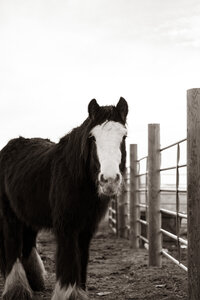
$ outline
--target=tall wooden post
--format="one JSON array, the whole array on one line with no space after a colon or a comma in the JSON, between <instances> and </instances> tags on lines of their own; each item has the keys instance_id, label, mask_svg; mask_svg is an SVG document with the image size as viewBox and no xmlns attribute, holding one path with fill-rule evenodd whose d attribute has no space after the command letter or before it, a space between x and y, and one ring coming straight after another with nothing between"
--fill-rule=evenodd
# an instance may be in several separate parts
<instances>
[{"instance_id":1,"label":"tall wooden post","mask_svg":"<svg viewBox=\"0 0 200 300\"><path fill-rule=\"evenodd\" d=\"M137 174L138 176L137 165L137 145L135 144L131 144L130 147L130 244L132 248L138 248L139 246L139 224L138 220L140 217L139 201L138 192L138 179Z\"/></svg>"},{"instance_id":2,"label":"tall wooden post","mask_svg":"<svg viewBox=\"0 0 200 300\"><path fill-rule=\"evenodd\" d=\"M161 234L161 224L160 201L160 124L149 124L148 127L148 207L148 229L149 251L149 266L156 266L160 267L162 262L161 259L161 251L162 247Z\"/></svg>"},{"instance_id":3,"label":"tall wooden post","mask_svg":"<svg viewBox=\"0 0 200 300\"><path fill-rule=\"evenodd\" d=\"M200 299L200 89L191 89L187 91L187 192L188 214L188 282L188 293L189 291L188 300L196 300Z\"/></svg>"}]
</instances>

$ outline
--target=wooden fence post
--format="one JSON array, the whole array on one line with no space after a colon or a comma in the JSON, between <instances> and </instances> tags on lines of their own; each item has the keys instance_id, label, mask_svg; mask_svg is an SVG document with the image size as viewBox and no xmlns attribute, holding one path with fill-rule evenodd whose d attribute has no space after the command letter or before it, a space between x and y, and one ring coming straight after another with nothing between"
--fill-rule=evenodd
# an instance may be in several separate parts
<instances>
[{"instance_id":1,"label":"wooden fence post","mask_svg":"<svg viewBox=\"0 0 200 300\"><path fill-rule=\"evenodd\" d=\"M126 192L124 187L119 197L117 198L118 202L118 236L124 238L126 234L126 198L125 200Z\"/></svg>"},{"instance_id":2,"label":"wooden fence post","mask_svg":"<svg viewBox=\"0 0 200 300\"><path fill-rule=\"evenodd\" d=\"M138 179L137 174L138 176L137 163L138 165L137 158L137 145L135 144L131 144L130 147L130 244L132 248L138 248L139 246L139 237L138 237L140 233L139 230L139 225L138 219L140 219L140 210L138 204L139 206L138 187Z\"/></svg>"},{"instance_id":3,"label":"wooden fence post","mask_svg":"<svg viewBox=\"0 0 200 300\"><path fill-rule=\"evenodd\" d=\"M124 180L125 181L124 184L124 211L125 225L124 238L129 239L129 232L128 228L129 220L129 213L128 209L129 201L129 192L128 181L128 177L129 177L127 169L126 168L126 172Z\"/></svg>"},{"instance_id":4,"label":"wooden fence post","mask_svg":"<svg viewBox=\"0 0 200 300\"><path fill-rule=\"evenodd\" d=\"M200 89L191 89L187 91L187 187L188 219L188 286L188 300L195 300L200 299Z\"/></svg>"},{"instance_id":5,"label":"wooden fence post","mask_svg":"<svg viewBox=\"0 0 200 300\"><path fill-rule=\"evenodd\" d=\"M148 229L149 251L149 266L156 266L160 267L162 263L161 258L162 241L161 240L161 224L160 201L160 124L149 124L148 127L148 221Z\"/></svg>"}]
</instances>

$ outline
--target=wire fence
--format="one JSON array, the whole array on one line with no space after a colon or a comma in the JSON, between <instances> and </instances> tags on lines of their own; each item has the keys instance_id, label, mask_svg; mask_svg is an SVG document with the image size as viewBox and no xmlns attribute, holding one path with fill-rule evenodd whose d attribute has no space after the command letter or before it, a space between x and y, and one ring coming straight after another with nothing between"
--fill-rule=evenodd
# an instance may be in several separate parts
<instances>
[{"instance_id":1,"label":"wire fence","mask_svg":"<svg viewBox=\"0 0 200 300\"><path fill-rule=\"evenodd\" d=\"M160 129L159 124L148 124L148 157L144 157L138 160L137 149L137 145L134 144L130 145L130 167L128 171L127 181L127 187L122 195L119 199L115 199L115 211L113 214L113 206L110 207L110 213L109 217L115 217L116 222L109 221L112 228L115 226L115 232L121 237L129 237L131 248L138 248L142 242L148 247L149 266L162 266L162 255L168 258L188 273L188 300L200 299L200 287L199 283L200 273L200 216L200 187L200 100L200 89L191 89L187 91L187 138L179 141L164 148L160 148ZM175 163L163 166L161 159L169 149L175 149ZM167 251L163 246L166 237L176 242L177 248L176 258ZM184 163L181 159L181 147L187 144L187 158ZM183 248L187 249L187 262L181 260L181 252ZM167 195L168 201L164 205L163 200ZM144 161L146 166L142 171L141 166ZM175 183L171 183L171 177L175 178ZM166 184L166 180L162 180L167 177L170 182ZM171 230L169 228L169 223L172 223ZM168 174L165 178L163 174ZM187 176L187 185L186 182L186 174Z\"/></svg>"},{"instance_id":2,"label":"wire fence","mask_svg":"<svg viewBox=\"0 0 200 300\"><path fill-rule=\"evenodd\" d=\"M187 271L187 267L183 264L181 262L181 245L185 245L187 247L188 242L187 241L187 240L182 238L180 230L182 218L183 219L187 220L187 214L185 213L180 212L180 193L182 194L186 194L188 190L180 189L179 183L180 185L180 169L185 168L185 170L187 166L186 162L185 164L180 164L180 144L185 143L187 139L184 139L177 142L161 149L160 150L161 154L164 151L168 150L168 149L176 147L176 165L171 167L163 168L160 169L160 172L166 172L164 171L174 170L176 171L175 178L175 190L173 189L161 189L160 191L161 193L166 192L171 193L175 193L176 212L162 208L160 209L161 213L163 213L172 216L176 218L176 235L162 228L161 229L162 234L167 236L176 241L177 247L177 251L178 255L177 259L176 259L166 251L167 250L162 249L162 254L169 259L186 271Z\"/></svg>"},{"instance_id":3,"label":"wire fence","mask_svg":"<svg viewBox=\"0 0 200 300\"><path fill-rule=\"evenodd\" d=\"M186 239L182 237L181 228L182 222L185 230L183 234L186 234L187 218L187 213L180 210L181 205L180 196L184 194L186 197L187 190L180 186L180 169L186 168L184 175L186 179L186 172L187 164L180 164L180 144L186 144L187 139L184 139L165 147L159 149L160 154L172 148L176 148L175 154L176 158L176 164L171 166L159 167L160 177L167 171L175 170L175 174L170 174L173 179L173 186L171 180L169 185L166 179L164 181L164 185L160 187L159 192L162 197L161 202L160 209L162 224L159 229L162 234L162 246L165 241L175 241L177 249L176 258L173 255L169 254L169 250L166 247L167 243L165 243L165 248L161 248L161 254L169 259L186 271L187 271L187 267L181 261L181 251L184 244L184 249L187 248L188 243ZM149 203L148 196L148 155L137 160L136 174L134 180L138 182L136 190L138 202L137 204L139 211L137 214L137 222L140 224L137 227L137 236L140 246L144 245L147 249L149 244L148 235L148 225L149 227L148 216ZM130 238L130 168L128 168L125 178L125 188L121 199L112 199L109 209L109 226L113 232L122 237ZM168 194L176 195L174 200L169 203ZM163 206L174 206L174 209L168 209Z\"/></svg>"}]
</instances>

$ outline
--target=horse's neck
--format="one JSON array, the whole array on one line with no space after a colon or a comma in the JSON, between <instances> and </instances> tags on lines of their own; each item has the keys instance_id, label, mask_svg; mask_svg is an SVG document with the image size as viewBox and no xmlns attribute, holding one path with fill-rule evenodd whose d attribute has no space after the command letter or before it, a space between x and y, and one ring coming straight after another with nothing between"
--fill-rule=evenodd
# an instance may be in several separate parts
<instances>
[{"instance_id":1,"label":"horse's neck","mask_svg":"<svg viewBox=\"0 0 200 300\"><path fill-rule=\"evenodd\" d=\"M75 168L81 164L81 142L81 137L77 139L76 132L71 132L71 133L63 137L57 145L55 149L57 153L56 154L56 158L60 161L61 161L68 166L70 166L74 165L74 169Z\"/></svg>"}]
</instances>

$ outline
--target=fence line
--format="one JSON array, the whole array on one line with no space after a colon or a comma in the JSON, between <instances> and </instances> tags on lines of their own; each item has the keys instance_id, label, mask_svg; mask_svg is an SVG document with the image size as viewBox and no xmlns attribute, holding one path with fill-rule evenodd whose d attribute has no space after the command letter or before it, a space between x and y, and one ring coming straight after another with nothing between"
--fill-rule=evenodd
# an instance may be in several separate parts
<instances>
[{"instance_id":1,"label":"fence line","mask_svg":"<svg viewBox=\"0 0 200 300\"><path fill-rule=\"evenodd\" d=\"M146 239L145 242L149 243L149 265L154 265L158 266L161 265L161 253L168 258L177 264L185 270L188 268L182 264L180 260L180 250L181 244L187 245L187 241L180 237L180 222L181 218L187 219L187 214L181 213L179 210L180 205L179 200L179 193L185 193L186 191L179 189L179 168L185 167L187 165L179 165L180 149L179 144L186 141L186 138L180 141L163 148L159 149L154 149L154 156L152 159L149 155L148 163L152 162L155 169L153 175L149 171L149 164L148 167L148 191L151 187L151 180L157 180L157 185L153 192L154 193L153 198L151 194L152 193L148 193L148 206L140 203L140 207L144 208L145 207L148 211L148 219L151 213L155 219L155 228L152 228L152 222L150 218L147 223L140 219L139 222L147 226L148 226L148 235L153 241L157 246L156 251L149 242L149 239ZM159 153L163 152L163 151L176 146L177 146L177 156L176 165L168 168L160 168L159 164L160 162L160 158ZM165 170L170 170L175 168L176 172L176 189L160 189L160 173ZM165 209L160 207L159 199L155 200L155 194L158 198L162 192L171 192L175 193L176 197L176 211ZM166 252L163 248L161 251L161 242L160 233L169 237L177 241L178 256L177 260ZM176 235L162 228L160 224L160 213L169 215L176 218ZM157 135L159 135L159 124L149 124L149 133L148 138L150 142L155 138L155 129L157 126ZM155 175L157 173L157 179L152 179ZM144 237L139 234L139 236L143 241ZM138 189L138 193L141 193L141 189ZM157 141L159 141L159 136L157 136ZM151 143L149 143L149 148L151 147ZM140 163L140 160L137 161ZM155 159L157 162L156 164Z\"/></svg>"},{"instance_id":2,"label":"fence line","mask_svg":"<svg viewBox=\"0 0 200 300\"><path fill-rule=\"evenodd\" d=\"M129 235L132 248L139 248L139 239L149 244L149 265L161 265L161 254L172 261L184 270L188 272L188 300L200 299L200 287L199 283L200 273L200 255L199 251L200 247L200 181L200 89L193 89L187 91L187 139L183 139L168 146L159 149L159 124L149 124L148 151L148 157L137 158L137 145L130 145L130 184L129 182L130 195L129 199L130 205L130 216ZM176 146L176 165L164 168L160 168L159 156L166 150ZM177 242L178 258L176 259L165 250L161 248L160 237L161 235L170 237ZM175 189L168 188L166 189L160 188L160 173L171 170L175 170L175 176L176 180ZM160 203L159 199L162 193L175 193L176 203L176 210L174 211L160 207ZM176 218L176 234L173 233L160 226L160 215L163 214ZM187 164L180 164L180 144L187 141ZM180 169L187 168L187 190L180 188ZM188 268L181 263L181 245L188 247ZM180 194L187 194L187 214L180 211ZM188 240L183 239L180 234L180 225L182 219L187 220L187 232ZM138 166L145 158L148 162L146 172L140 173ZM142 226L148 227L148 233L147 237L143 235ZM141 193L146 197L142 204L139 200ZM145 209L146 216L141 216L140 209ZM145 177L145 183L140 187L141 178Z\"/></svg>"},{"instance_id":3,"label":"fence line","mask_svg":"<svg viewBox=\"0 0 200 300\"><path fill-rule=\"evenodd\" d=\"M161 254L162 254L177 264L185 270L188 268L181 263L180 254L180 248L183 243L187 247L187 241L180 236L180 219L187 219L187 214L183 213L179 211L179 193L186 193L186 190L179 190L179 168L186 167L186 165L179 165L179 159L180 153L179 144L185 142L186 138L160 149L159 135L159 125L157 124L149 124L149 155L138 159L137 156L137 144L130 144L130 176L129 189L130 195L129 199L130 203L129 215L130 221L127 227L128 227L129 234L125 235L124 227L126 227L125 220L122 218L125 217L123 195L120 199L118 206L118 212L121 217L118 217L114 223L114 232L118 232L119 237L129 237L130 241L131 247L138 248L141 240L149 244L149 265L161 266ZM160 168L160 153L177 145L177 156L176 165L168 168ZM160 173L167 169L167 170L176 169L176 189L160 189ZM162 242L161 234L169 237L177 242L178 254L178 258L177 260L166 252L161 246ZM160 206L160 195L164 192L176 193L176 211L165 209ZM176 235L161 227L161 215L166 214L176 218ZM140 162L146 160L146 172L139 173L140 167ZM142 176L145 176L145 186L141 189L139 181ZM142 192L145 196L145 204L140 202L140 195ZM151 179L157 173L156 188L153 184ZM151 146L153 139L153 157L151 157ZM110 210L110 215L113 214L113 204ZM142 217L140 209L144 209L143 212L145 213ZM142 226L146 226L146 230L141 230ZM154 144L157 139L157 148ZM115 207L117 206L117 202L115 199ZM143 235L147 232L147 237ZM148 170L153 167L152 171ZM120 229L121 225L124 229ZM114 211L114 216L117 215ZM117 226L117 231L115 228Z\"/></svg>"}]
</instances>

